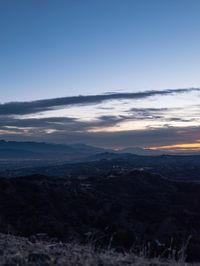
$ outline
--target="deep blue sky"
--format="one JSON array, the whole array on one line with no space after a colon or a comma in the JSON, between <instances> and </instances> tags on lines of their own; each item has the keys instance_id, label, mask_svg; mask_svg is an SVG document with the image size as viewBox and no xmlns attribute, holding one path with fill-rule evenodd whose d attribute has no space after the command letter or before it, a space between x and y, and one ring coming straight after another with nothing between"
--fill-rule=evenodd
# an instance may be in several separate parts
<instances>
[{"instance_id":1,"label":"deep blue sky","mask_svg":"<svg viewBox=\"0 0 200 266\"><path fill-rule=\"evenodd\" d=\"M0 0L0 80L1 102L20 100L29 100L83 94L96 94L114 91L131 91L200 86L200 54L199 50L200 44L200 0L194 0L77 0Z\"/></svg>"}]
</instances>

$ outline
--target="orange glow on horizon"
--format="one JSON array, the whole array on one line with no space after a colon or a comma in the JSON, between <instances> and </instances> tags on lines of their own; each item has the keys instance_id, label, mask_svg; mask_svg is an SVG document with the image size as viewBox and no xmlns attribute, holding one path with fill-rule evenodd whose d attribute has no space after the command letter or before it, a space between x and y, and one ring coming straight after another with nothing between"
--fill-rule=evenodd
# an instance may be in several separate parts
<instances>
[{"instance_id":1,"label":"orange glow on horizon","mask_svg":"<svg viewBox=\"0 0 200 266\"><path fill-rule=\"evenodd\" d=\"M181 144L169 145L163 146L159 146L149 147L149 149L154 150L185 150L200 151L200 143L185 143Z\"/></svg>"}]
</instances>

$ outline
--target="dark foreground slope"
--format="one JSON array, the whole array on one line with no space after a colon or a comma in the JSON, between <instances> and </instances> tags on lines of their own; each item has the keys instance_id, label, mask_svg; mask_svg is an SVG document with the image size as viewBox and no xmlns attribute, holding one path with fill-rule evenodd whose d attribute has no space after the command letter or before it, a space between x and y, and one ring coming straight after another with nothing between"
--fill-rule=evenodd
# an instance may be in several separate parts
<instances>
[{"instance_id":1,"label":"dark foreground slope","mask_svg":"<svg viewBox=\"0 0 200 266\"><path fill-rule=\"evenodd\" d=\"M28 236L38 233L46 233L52 237L57 237L66 240L77 239L82 242L88 239L100 245L106 246L111 244L116 247L130 248L133 246L136 248L138 244L150 242L152 246L152 252L165 251L172 241L172 246L179 246L192 235L188 249L188 258L191 260L200 260L200 185L195 183L174 182L166 180L157 175L150 174L142 171L133 171L131 172L112 172L99 177L91 177L87 179L76 179L70 180L55 178L49 178L41 176L34 176L8 179L0 178L0 230L5 233L10 232L10 233Z\"/></svg>"}]
</instances>

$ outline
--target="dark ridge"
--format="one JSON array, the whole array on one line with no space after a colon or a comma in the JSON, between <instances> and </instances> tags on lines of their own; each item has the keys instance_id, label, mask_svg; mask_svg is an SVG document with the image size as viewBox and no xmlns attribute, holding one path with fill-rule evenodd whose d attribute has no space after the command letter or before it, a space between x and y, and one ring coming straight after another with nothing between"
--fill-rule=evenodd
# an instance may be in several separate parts
<instances>
[{"instance_id":1,"label":"dark ridge","mask_svg":"<svg viewBox=\"0 0 200 266\"><path fill-rule=\"evenodd\" d=\"M35 175L12 179L0 178L0 231L6 233L8 232L19 235L28 236L39 233L46 233L50 236L66 240L76 239L87 242L88 238L95 240L97 244L105 246L109 244L112 238L112 246L119 248L121 247L129 249L134 244L138 243L151 242L153 246L157 240L165 247L170 244L172 237L175 241L174 245L180 246L191 234L192 238L188 250L188 257L190 260L199 259L200 241L200 185L195 183L175 182L165 179L160 176L143 171L136 170L134 171L111 171L103 175L86 178L74 178L70 179L62 178L52 178L39 175ZM160 247L154 248L154 253Z\"/></svg>"}]
</instances>

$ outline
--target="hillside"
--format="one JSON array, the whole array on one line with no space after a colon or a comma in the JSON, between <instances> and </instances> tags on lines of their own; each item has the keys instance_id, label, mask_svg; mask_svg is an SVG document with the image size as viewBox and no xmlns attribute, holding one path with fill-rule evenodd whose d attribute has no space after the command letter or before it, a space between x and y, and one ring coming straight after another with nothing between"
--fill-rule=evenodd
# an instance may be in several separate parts
<instances>
[{"instance_id":1,"label":"hillside","mask_svg":"<svg viewBox=\"0 0 200 266\"><path fill-rule=\"evenodd\" d=\"M129 249L134 245L135 249L145 243L151 243L151 255L154 256L164 252L173 239L173 246L179 249L186 240L191 236L190 243L188 247L187 254L189 260L200 260L199 254L200 248L200 185L196 183L173 182L163 178L158 175L152 174L142 171L113 171L103 175L86 178L75 178L71 179L59 178L53 178L41 176L33 176L8 179L0 178L0 230L5 233L9 232L13 234L28 236L39 233L46 233L52 237L56 237L63 240L74 240L84 242L90 239L94 240L96 245L104 247L110 245L118 249Z\"/></svg>"}]
</instances>

